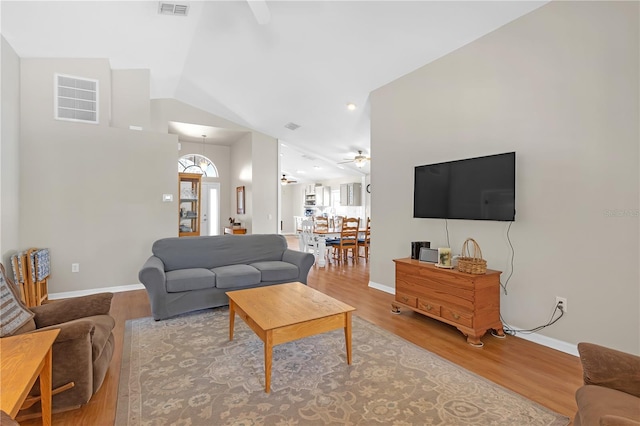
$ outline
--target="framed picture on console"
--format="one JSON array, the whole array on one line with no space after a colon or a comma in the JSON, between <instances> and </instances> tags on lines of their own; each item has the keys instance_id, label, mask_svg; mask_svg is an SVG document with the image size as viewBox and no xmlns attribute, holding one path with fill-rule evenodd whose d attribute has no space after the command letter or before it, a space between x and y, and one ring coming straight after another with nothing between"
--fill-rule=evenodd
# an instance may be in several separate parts
<instances>
[{"instance_id":1,"label":"framed picture on console","mask_svg":"<svg viewBox=\"0 0 640 426\"><path fill-rule=\"evenodd\" d=\"M237 210L237 214L245 214L245 188L244 186L240 186L236 188L236 198Z\"/></svg>"}]
</instances>

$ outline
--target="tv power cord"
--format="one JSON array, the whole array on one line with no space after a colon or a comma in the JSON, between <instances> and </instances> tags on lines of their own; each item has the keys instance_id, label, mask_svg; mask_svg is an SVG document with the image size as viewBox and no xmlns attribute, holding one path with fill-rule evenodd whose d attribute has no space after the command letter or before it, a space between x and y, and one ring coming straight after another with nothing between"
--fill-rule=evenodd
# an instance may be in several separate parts
<instances>
[{"instance_id":1,"label":"tv power cord","mask_svg":"<svg viewBox=\"0 0 640 426\"><path fill-rule=\"evenodd\" d=\"M558 302L555 306L554 310L549 320L546 324L535 327L531 329L517 329L508 325L501 315L500 316L505 334L508 334L514 336L518 333L526 334L530 334L535 333L541 330L554 324L561 318L564 316L565 312L561 302ZM555 317L558 312L559 316Z\"/></svg>"}]
</instances>

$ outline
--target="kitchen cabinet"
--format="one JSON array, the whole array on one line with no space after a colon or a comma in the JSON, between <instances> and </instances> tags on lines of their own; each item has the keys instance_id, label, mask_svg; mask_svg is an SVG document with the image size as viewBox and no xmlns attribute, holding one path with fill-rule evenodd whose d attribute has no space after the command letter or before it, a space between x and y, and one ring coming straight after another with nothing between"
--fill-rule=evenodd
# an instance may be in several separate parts
<instances>
[{"instance_id":1,"label":"kitchen cabinet","mask_svg":"<svg viewBox=\"0 0 640 426\"><path fill-rule=\"evenodd\" d=\"M315 198L316 206L331 206L331 188L326 186L320 186L315 188Z\"/></svg>"},{"instance_id":2,"label":"kitchen cabinet","mask_svg":"<svg viewBox=\"0 0 640 426\"><path fill-rule=\"evenodd\" d=\"M179 217L178 224L180 237L187 236L199 236L200 232L199 227L200 223L201 181L201 174L179 173L179 186L178 190L179 196Z\"/></svg>"},{"instance_id":3,"label":"kitchen cabinet","mask_svg":"<svg viewBox=\"0 0 640 426\"><path fill-rule=\"evenodd\" d=\"M362 206L361 197L362 185L359 183L350 183L346 184L340 184L340 206Z\"/></svg>"}]
</instances>

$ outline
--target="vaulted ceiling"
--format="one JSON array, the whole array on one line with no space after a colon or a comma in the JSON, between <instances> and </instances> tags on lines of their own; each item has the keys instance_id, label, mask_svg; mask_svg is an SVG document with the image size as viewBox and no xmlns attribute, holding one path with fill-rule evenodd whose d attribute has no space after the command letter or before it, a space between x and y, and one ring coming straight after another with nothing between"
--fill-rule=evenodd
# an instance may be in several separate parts
<instances>
[{"instance_id":1,"label":"vaulted ceiling","mask_svg":"<svg viewBox=\"0 0 640 426\"><path fill-rule=\"evenodd\" d=\"M522 1L254 1L175 1L189 6L187 16L159 15L159 1L15 1L0 2L2 34L20 57L108 58L113 69L150 69L152 98L173 98L281 140L284 144L281 160L283 172L303 182L369 172L369 164L360 170L352 164L337 165L346 158L353 158L360 149L375 162L375 152L370 152L370 92L482 36L546 3ZM289 122L301 126L295 130L285 127ZM349 102L357 105L355 110L347 109ZM230 137L237 137L237 133L227 132Z\"/></svg>"}]
</instances>

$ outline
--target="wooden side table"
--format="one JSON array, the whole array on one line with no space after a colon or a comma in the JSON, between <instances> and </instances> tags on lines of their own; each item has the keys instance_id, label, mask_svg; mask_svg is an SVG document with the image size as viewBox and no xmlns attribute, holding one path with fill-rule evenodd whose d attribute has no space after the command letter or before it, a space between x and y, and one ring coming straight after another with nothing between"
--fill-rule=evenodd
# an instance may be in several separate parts
<instances>
[{"instance_id":1,"label":"wooden side table","mask_svg":"<svg viewBox=\"0 0 640 426\"><path fill-rule=\"evenodd\" d=\"M51 426L52 356L52 346L60 330L50 330L0 338L0 376L2 380L0 390L0 408L8 414L11 418L15 419L23 403L27 397L37 378L40 377L42 417L43 426Z\"/></svg>"},{"instance_id":2,"label":"wooden side table","mask_svg":"<svg viewBox=\"0 0 640 426\"><path fill-rule=\"evenodd\" d=\"M225 227L224 230L224 234L239 234L243 235L247 233L247 229L245 228L237 228Z\"/></svg>"}]
</instances>

